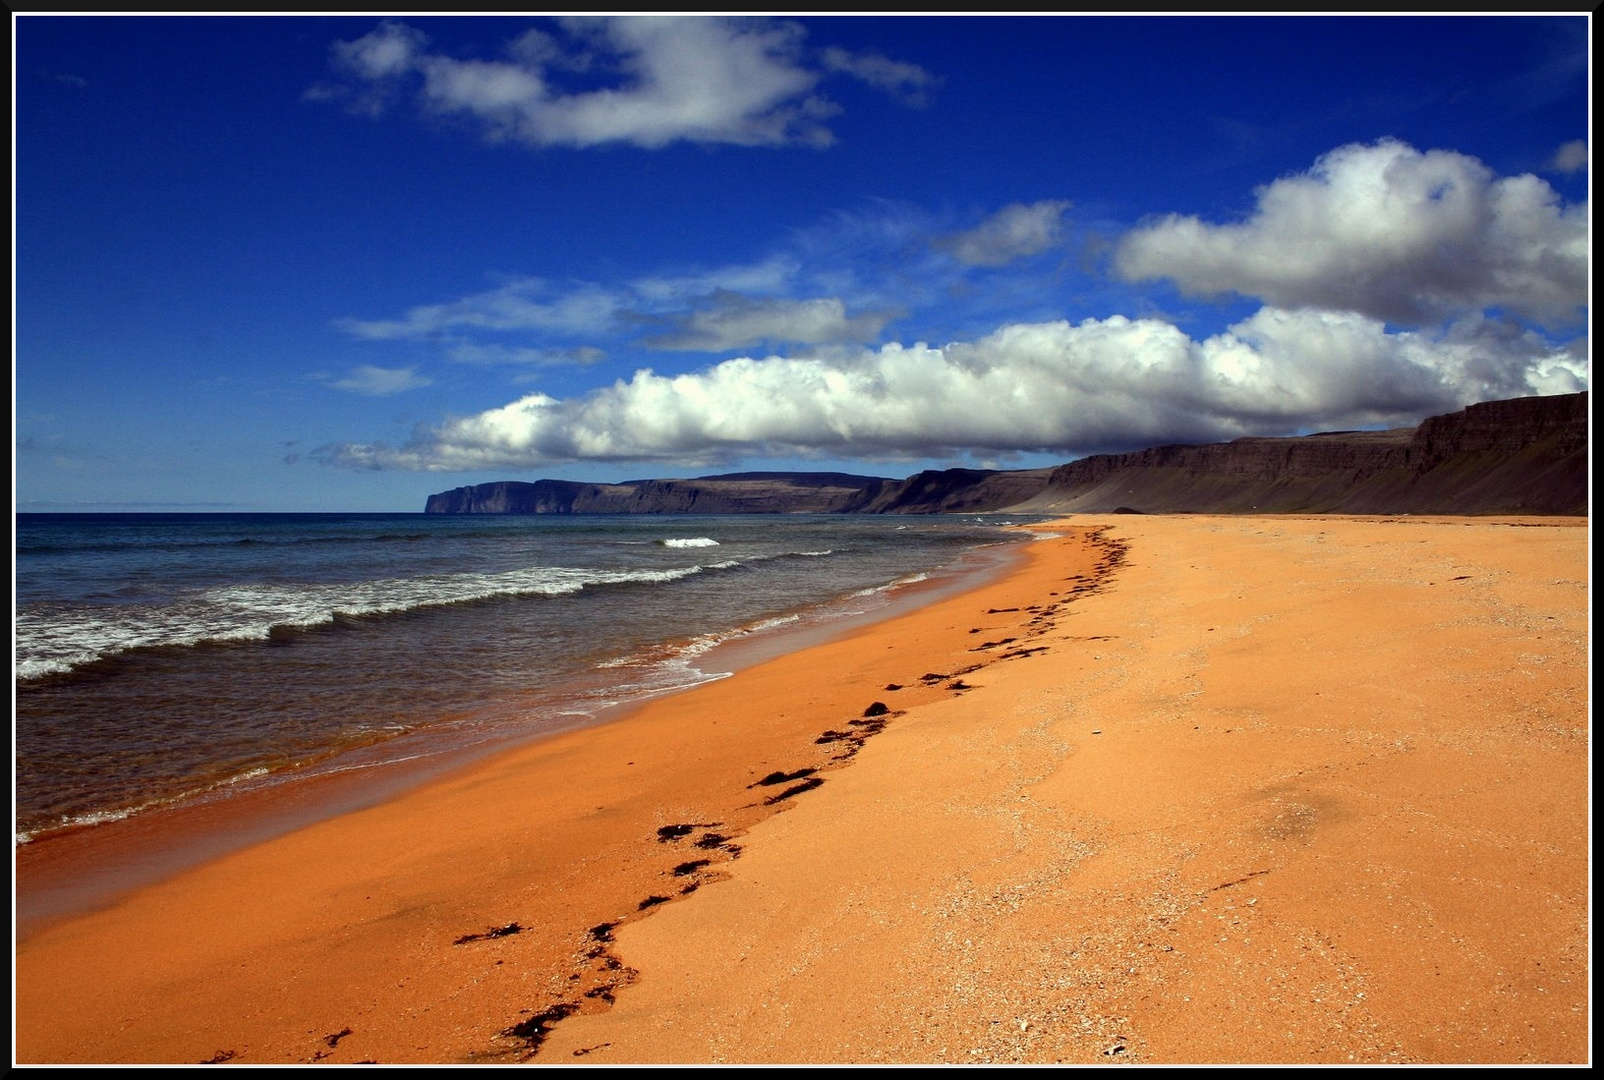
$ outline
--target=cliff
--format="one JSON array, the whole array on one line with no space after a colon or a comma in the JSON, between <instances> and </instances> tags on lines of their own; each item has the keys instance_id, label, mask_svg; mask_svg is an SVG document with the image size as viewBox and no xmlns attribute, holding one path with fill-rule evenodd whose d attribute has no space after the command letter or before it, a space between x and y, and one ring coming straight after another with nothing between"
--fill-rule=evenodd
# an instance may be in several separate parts
<instances>
[{"instance_id":1,"label":"cliff","mask_svg":"<svg viewBox=\"0 0 1604 1080\"><path fill-rule=\"evenodd\" d=\"M1009 509L1033 512L1103 512L1119 509L1164 512L1543 514L1583 515L1587 513L1588 394L1516 399L1473 405L1460 412L1429 418L1416 428L1376 432L1330 432L1295 438L1245 438L1222 444L1159 447L1127 454L1091 456L1053 470L1042 492Z\"/></svg>"},{"instance_id":2,"label":"cliff","mask_svg":"<svg viewBox=\"0 0 1604 1080\"><path fill-rule=\"evenodd\" d=\"M691 479L635 480L611 485L552 480L529 482L505 481L460 488L429 496L426 513L479 514L659 513L672 514L802 513L857 512L864 503L898 480L836 473L767 473L732 474Z\"/></svg>"},{"instance_id":3,"label":"cliff","mask_svg":"<svg viewBox=\"0 0 1604 1080\"><path fill-rule=\"evenodd\" d=\"M1330 432L1291 438L1244 438L1221 444L1160 446L1124 454L1096 455L1053 468L1007 471L954 469L922 472L901 481L839 473L753 473L602 484L549 480L484 484L431 495L425 510L430 513L970 513L994 511L1043 514L1124 510L1157 513L1394 513L1587 515L1588 509L1588 394L1584 393L1489 402L1426 420L1417 427L1386 431Z\"/></svg>"}]
</instances>

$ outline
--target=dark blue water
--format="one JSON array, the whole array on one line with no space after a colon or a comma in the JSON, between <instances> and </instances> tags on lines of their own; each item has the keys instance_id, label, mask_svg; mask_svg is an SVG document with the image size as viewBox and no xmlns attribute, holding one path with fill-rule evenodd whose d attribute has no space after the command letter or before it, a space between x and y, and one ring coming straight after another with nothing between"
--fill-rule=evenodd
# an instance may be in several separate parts
<instances>
[{"instance_id":1,"label":"dark blue water","mask_svg":"<svg viewBox=\"0 0 1604 1080\"><path fill-rule=\"evenodd\" d=\"M697 667L698 658L717 642L801 620L836 618L867 607L982 544L1009 542L1000 520L813 516L544 516L127 514L123 515L18 515L16 538L16 830L21 839L316 769L338 769L343 753L423 730L450 731L463 740L500 738L582 718L610 704L719 677Z\"/></svg>"}]
</instances>

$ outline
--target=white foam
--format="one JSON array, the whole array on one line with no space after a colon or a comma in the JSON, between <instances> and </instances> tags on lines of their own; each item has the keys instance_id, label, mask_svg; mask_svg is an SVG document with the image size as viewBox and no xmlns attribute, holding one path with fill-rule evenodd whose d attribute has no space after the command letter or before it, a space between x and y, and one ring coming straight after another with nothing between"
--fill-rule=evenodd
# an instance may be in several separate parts
<instances>
[{"instance_id":1,"label":"white foam","mask_svg":"<svg viewBox=\"0 0 1604 1080\"><path fill-rule=\"evenodd\" d=\"M88 607L56 612L22 612L16 617L14 671L18 682L66 672L99 659L141 648L265 640L277 629L302 629L334 622L337 618L375 616L519 595L567 596L589 587L635 583L668 583L702 572L702 566L653 570L605 570L563 567L534 567L493 574L467 573L325 585L257 584L208 588L167 604ZM728 560L709 569L726 569L739 564Z\"/></svg>"},{"instance_id":2,"label":"white foam","mask_svg":"<svg viewBox=\"0 0 1604 1080\"><path fill-rule=\"evenodd\" d=\"M671 548L699 548L715 546L720 546L718 541L707 537L697 537L693 538L670 538L660 541L663 546Z\"/></svg>"}]
</instances>

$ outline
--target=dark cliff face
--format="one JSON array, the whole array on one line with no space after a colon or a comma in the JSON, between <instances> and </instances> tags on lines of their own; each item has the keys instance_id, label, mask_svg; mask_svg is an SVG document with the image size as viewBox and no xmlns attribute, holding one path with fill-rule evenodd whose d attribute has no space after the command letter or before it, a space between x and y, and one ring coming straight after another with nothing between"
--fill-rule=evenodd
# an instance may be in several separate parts
<instances>
[{"instance_id":1,"label":"dark cliff face","mask_svg":"<svg viewBox=\"0 0 1604 1080\"><path fill-rule=\"evenodd\" d=\"M906 514L980 512L992 511L1026 501L1042 492L1052 470L1048 469L1005 471L952 469L921 472L903 481L890 483L860 506L852 508L853 512Z\"/></svg>"},{"instance_id":2,"label":"dark cliff face","mask_svg":"<svg viewBox=\"0 0 1604 1080\"><path fill-rule=\"evenodd\" d=\"M1488 402L1427 420L1417 427L1376 432L1331 432L1293 438L1245 438L1222 444L1161 446L1125 454L1097 455L1049 469L998 471L955 469L923 472L901 481L834 473L744 473L685 480L644 480L608 485L549 480L485 484L432 495L425 510L430 513L806 513L1107 512L1124 509L1155 513L1297 512L1585 515L1588 511L1588 393Z\"/></svg>"},{"instance_id":3,"label":"dark cliff face","mask_svg":"<svg viewBox=\"0 0 1604 1080\"><path fill-rule=\"evenodd\" d=\"M1054 469L1045 488L1020 508L1043 512L1105 512L1122 508L1154 512L1298 512L1487 514L1502 513L1579 515L1587 513L1588 394L1492 401L1426 420L1416 428L1377 432L1333 432L1294 438L1246 438L1223 444L1160 447L1128 454L1092 456Z\"/></svg>"},{"instance_id":4,"label":"dark cliff face","mask_svg":"<svg viewBox=\"0 0 1604 1080\"><path fill-rule=\"evenodd\" d=\"M878 494L882 486L896 483L887 479L831 473L809 474L753 473L682 480L642 480L606 485L550 480L531 482L505 481L455 489L428 497L426 513L539 514L595 513L600 514L646 514L825 513L849 512Z\"/></svg>"}]
</instances>

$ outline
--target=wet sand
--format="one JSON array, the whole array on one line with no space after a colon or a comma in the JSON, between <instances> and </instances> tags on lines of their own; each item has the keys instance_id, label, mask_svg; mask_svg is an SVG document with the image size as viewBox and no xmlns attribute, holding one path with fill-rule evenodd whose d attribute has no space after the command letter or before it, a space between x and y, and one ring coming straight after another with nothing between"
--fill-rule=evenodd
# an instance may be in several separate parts
<instances>
[{"instance_id":1,"label":"wet sand","mask_svg":"<svg viewBox=\"0 0 1604 1080\"><path fill-rule=\"evenodd\" d=\"M391 800L234 853L28 938L17 949L18 1062L1334 1062L1581 1062L1590 1059L1587 522L1583 519L1107 517L1074 518L1000 581L642 708L614 723L537 742Z\"/></svg>"}]
</instances>

